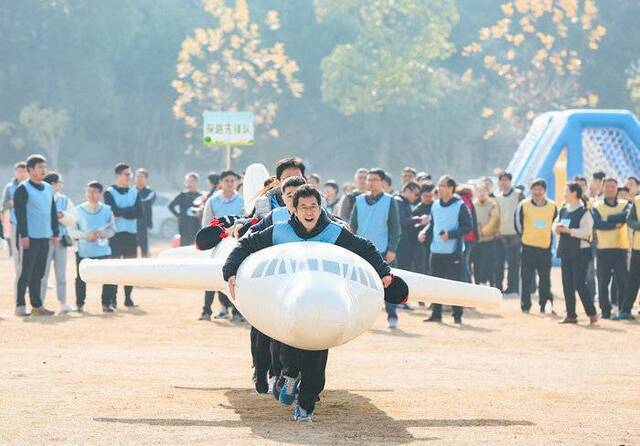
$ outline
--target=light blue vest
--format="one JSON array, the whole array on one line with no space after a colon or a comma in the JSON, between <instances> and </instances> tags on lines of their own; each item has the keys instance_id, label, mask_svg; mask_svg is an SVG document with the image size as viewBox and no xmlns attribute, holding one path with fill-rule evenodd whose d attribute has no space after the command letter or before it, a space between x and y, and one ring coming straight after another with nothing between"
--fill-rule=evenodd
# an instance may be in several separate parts
<instances>
[{"instance_id":1,"label":"light blue vest","mask_svg":"<svg viewBox=\"0 0 640 446\"><path fill-rule=\"evenodd\" d=\"M459 199L455 202L445 207L441 205L439 200L434 203L431 210L431 215L433 227L433 239L431 245L431 252L437 254L452 254L456 252L459 243L463 244L461 249L464 249L464 243L463 239L452 239L445 241L438 235L443 231L447 232L458 229L459 225L459 214L461 207L465 203Z\"/></svg>"},{"instance_id":2,"label":"light blue vest","mask_svg":"<svg viewBox=\"0 0 640 446\"><path fill-rule=\"evenodd\" d=\"M357 217L357 225L358 227L357 234L371 241L374 245L379 253L383 254L387 251L389 238L388 227L388 218L393 199L391 195L385 193L374 205L369 205L366 201L365 195L361 194L356 197Z\"/></svg>"},{"instance_id":3,"label":"light blue vest","mask_svg":"<svg viewBox=\"0 0 640 446\"><path fill-rule=\"evenodd\" d=\"M19 183L15 180L14 180L7 185L9 190L10 198L13 199L16 190L20 183ZM10 210L10 220L11 224L15 227L17 225L17 221L14 207L12 206Z\"/></svg>"},{"instance_id":4,"label":"light blue vest","mask_svg":"<svg viewBox=\"0 0 640 446\"><path fill-rule=\"evenodd\" d=\"M234 195L228 202L221 191L217 191L211 198L210 203L211 211L215 217L234 216L242 216L244 213L244 201L241 195L236 192Z\"/></svg>"},{"instance_id":5,"label":"light blue vest","mask_svg":"<svg viewBox=\"0 0 640 446\"><path fill-rule=\"evenodd\" d=\"M56 208L57 212L62 212L67 210L68 204L68 198L64 195L60 194L55 200L56 204ZM59 236L62 237L68 235L68 231L65 225L59 222Z\"/></svg>"},{"instance_id":6,"label":"light blue vest","mask_svg":"<svg viewBox=\"0 0 640 446\"><path fill-rule=\"evenodd\" d=\"M111 222L112 216L112 211L110 206L101 203L97 210L93 213L88 211L82 206L77 206L76 209L78 218L77 222L77 226L80 231L87 233L98 230L102 230ZM80 239L78 243L78 255L82 258L93 258L111 256L111 248L109 243L100 243L97 241L88 241L84 239Z\"/></svg>"},{"instance_id":7,"label":"light blue vest","mask_svg":"<svg viewBox=\"0 0 640 446\"><path fill-rule=\"evenodd\" d=\"M51 213L54 193L52 187L47 183L42 183L45 189L41 191L37 189L28 181L23 182L28 194L26 210L27 216L27 228L29 238L38 239L44 239L53 237L53 230L51 224Z\"/></svg>"},{"instance_id":8,"label":"light blue vest","mask_svg":"<svg viewBox=\"0 0 640 446\"><path fill-rule=\"evenodd\" d=\"M285 243L309 241L335 244L335 243L343 228L336 223L330 222L325 229L315 236L308 239L304 239L298 236L291 225L287 222L285 223L280 223L274 224L273 229L272 241L274 245Z\"/></svg>"},{"instance_id":9,"label":"light blue vest","mask_svg":"<svg viewBox=\"0 0 640 446\"><path fill-rule=\"evenodd\" d=\"M280 207L273 209L271 214L272 222L274 225L278 223L285 223L289 220L290 216L290 215L289 211L287 207Z\"/></svg>"},{"instance_id":10,"label":"light blue vest","mask_svg":"<svg viewBox=\"0 0 640 446\"><path fill-rule=\"evenodd\" d=\"M121 194L112 186L107 189L111 194L116 205L120 208L124 208L133 207L136 202L138 193L136 188L133 187L129 188L127 194ZM116 233L125 232L137 234L137 219L129 219L121 217L115 217L115 229Z\"/></svg>"}]
</instances>

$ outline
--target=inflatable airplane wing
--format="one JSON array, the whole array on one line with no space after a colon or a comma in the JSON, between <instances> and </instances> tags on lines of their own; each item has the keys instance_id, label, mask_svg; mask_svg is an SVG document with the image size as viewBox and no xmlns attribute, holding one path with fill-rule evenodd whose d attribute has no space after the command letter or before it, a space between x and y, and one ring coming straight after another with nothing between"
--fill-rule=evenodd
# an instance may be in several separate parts
<instances>
[{"instance_id":1,"label":"inflatable airplane wing","mask_svg":"<svg viewBox=\"0 0 640 446\"><path fill-rule=\"evenodd\" d=\"M271 337L292 346L309 350L320 350L337 346L354 339L372 326L382 307L384 295L382 282L371 265L359 256L343 248L330 244L314 242L297 242L273 246L252 254L242 264L238 272L235 304L244 317L257 329ZM85 282L229 292L221 269L228 255L237 244L235 238L225 238L211 251L198 251L193 247L171 249L164 252L156 259L100 260L82 260L79 273ZM393 269L392 273L404 279L408 286L410 300L482 308L494 308L500 305L503 296L498 289L441 279L408 271Z\"/></svg>"}]
</instances>

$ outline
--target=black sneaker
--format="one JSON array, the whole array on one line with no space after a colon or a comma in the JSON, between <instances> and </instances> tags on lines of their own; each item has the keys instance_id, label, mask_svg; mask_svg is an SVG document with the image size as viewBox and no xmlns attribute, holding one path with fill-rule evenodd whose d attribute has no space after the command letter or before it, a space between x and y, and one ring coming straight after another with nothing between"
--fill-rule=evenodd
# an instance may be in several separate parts
<instances>
[{"instance_id":1,"label":"black sneaker","mask_svg":"<svg viewBox=\"0 0 640 446\"><path fill-rule=\"evenodd\" d=\"M76 309L77 312L80 313L84 313L84 305L78 305Z\"/></svg>"},{"instance_id":2,"label":"black sneaker","mask_svg":"<svg viewBox=\"0 0 640 446\"><path fill-rule=\"evenodd\" d=\"M454 324L458 324L458 325L462 324L462 320L461 317L454 317Z\"/></svg>"},{"instance_id":3,"label":"black sneaker","mask_svg":"<svg viewBox=\"0 0 640 446\"><path fill-rule=\"evenodd\" d=\"M269 389L269 385L266 372L260 373L254 367L254 371L253 378L254 382L256 391L260 394L264 394L268 393Z\"/></svg>"},{"instance_id":4,"label":"black sneaker","mask_svg":"<svg viewBox=\"0 0 640 446\"><path fill-rule=\"evenodd\" d=\"M198 320L203 321L211 321L211 314L203 313L199 318Z\"/></svg>"},{"instance_id":5,"label":"black sneaker","mask_svg":"<svg viewBox=\"0 0 640 446\"><path fill-rule=\"evenodd\" d=\"M441 317L437 317L432 315L427 319L423 320L423 322L435 322L439 323L442 322L442 318Z\"/></svg>"},{"instance_id":6,"label":"black sneaker","mask_svg":"<svg viewBox=\"0 0 640 446\"><path fill-rule=\"evenodd\" d=\"M125 300L124 306L129 308L138 307L138 305L134 303L131 299L130 299Z\"/></svg>"},{"instance_id":7,"label":"black sneaker","mask_svg":"<svg viewBox=\"0 0 640 446\"><path fill-rule=\"evenodd\" d=\"M115 311L113 307L111 306L103 306L102 308L104 313L113 313Z\"/></svg>"}]
</instances>

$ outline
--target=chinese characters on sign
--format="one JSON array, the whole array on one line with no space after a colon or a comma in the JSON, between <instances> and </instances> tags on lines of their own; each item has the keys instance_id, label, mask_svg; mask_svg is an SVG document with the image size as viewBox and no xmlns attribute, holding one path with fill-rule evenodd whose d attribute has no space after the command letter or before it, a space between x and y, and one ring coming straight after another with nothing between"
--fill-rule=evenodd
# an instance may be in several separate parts
<instances>
[{"instance_id":1,"label":"chinese characters on sign","mask_svg":"<svg viewBox=\"0 0 640 446\"><path fill-rule=\"evenodd\" d=\"M216 112L206 111L203 113L204 129L203 139L205 144L210 145L233 146L246 146L254 144L254 115L250 112Z\"/></svg>"}]
</instances>

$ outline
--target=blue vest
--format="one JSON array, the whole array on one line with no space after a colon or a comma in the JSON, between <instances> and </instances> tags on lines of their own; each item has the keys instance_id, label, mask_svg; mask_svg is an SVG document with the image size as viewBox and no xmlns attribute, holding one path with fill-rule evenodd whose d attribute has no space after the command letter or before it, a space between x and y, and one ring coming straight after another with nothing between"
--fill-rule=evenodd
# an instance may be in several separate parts
<instances>
[{"instance_id":1,"label":"blue vest","mask_svg":"<svg viewBox=\"0 0 640 446\"><path fill-rule=\"evenodd\" d=\"M98 230L103 230L111 222L112 216L112 211L110 206L101 203L94 213L90 212L82 206L76 206L78 219L77 226L80 231L87 233ZM84 239L80 239L78 243L78 255L82 258L93 258L111 256L111 248L109 243L100 243L97 241L88 241Z\"/></svg>"},{"instance_id":2,"label":"blue vest","mask_svg":"<svg viewBox=\"0 0 640 446\"><path fill-rule=\"evenodd\" d=\"M211 211L215 217L232 216L240 216L244 214L244 200L237 192L229 201L225 198L223 192L219 191L212 196L210 202Z\"/></svg>"},{"instance_id":3,"label":"blue vest","mask_svg":"<svg viewBox=\"0 0 640 446\"><path fill-rule=\"evenodd\" d=\"M117 207L122 208L126 208L135 206L138 193L136 188L134 187L129 188L127 194L121 194L112 186L106 190L112 194L112 196ZM129 219L122 217L115 217L115 229L116 233L125 232L137 234L137 219Z\"/></svg>"},{"instance_id":4,"label":"blue vest","mask_svg":"<svg viewBox=\"0 0 640 446\"><path fill-rule=\"evenodd\" d=\"M41 191L36 189L28 180L22 183L25 187L28 194L27 206L26 207L28 237L36 239L44 239L53 237L53 230L51 224L51 213L54 194L52 187L47 183L42 183L45 189Z\"/></svg>"},{"instance_id":5,"label":"blue vest","mask_svg":"<svg viewBox=\"0 0 640 446\"><path fill-rule=\"evenodd\" d=\"M273 209L271 214L272 222L274 225L278 223L285 223L289 220L290 216L290 215L289 211L287 207L278 207L274 209Z\"/></svg>"},{"instance_id":6,"label":"blue vest","mask_svg":"<svg viewBox=\"0 0 640 446\"><path fill-rule=\"evenodd\" d=\"M310 241L335 244L335 243L343 228L338 224L331 222L327 225L327 227L318 234L313 237L308 239L304 239L298 236L291 225L287 222L283 223L276 223L273 227L272 241L274 245L285 243Z\"/></svg>"},{"instance_id":7,"label":"blue vest","mask_svg":"<svg viewBox=\"0 0 640 446\"><path fill-rule=\"evenodd\" d=\"M7 185L10 196L10 199L13 199L16 190L20 183L18 183L16 179ZM17 223L17 221L14 207L12 206L10 210L10 221L12 225L12 226L16 227Z\"/></svg>"},{"instance_id":8,"label":"blue vest","mask_svg":"<svg viewBox=\"0 0 640 446\"><path fill-rule=\"evenodd\" d=\"M67 210L68 204L68 199L65 195L59 194L57 198L55 199L56 207L57 212L62 212ZM68 235L68 231L65 225L59 223L59 236L62 237Z\"/></svg>"},{"instance_id":9,"label":"blue vest","mask_svg":"<svg viewBox=\"0 0 640 446\"><path fill-rule=\"evenodd\" d=\"M363 194L356 196L357 218L357 225L358 227L357 234L371 241L374 245L379 253L383 254L387 251L389 238L388 227L388 218L393 199L391 195L385 193L374 205L369 205L366 201L366 196Z\"/></svg>"},{"instance_id":10,"label":"blue vest","mask_svg":"<svg viewBox=\"0 0 640 446\"><path fill-rule=\"evenodd\" d=\"M438 235L443 231L447 232L458 229L459 225L459 213L461 208L465 203L459 199L457 201L445 207L440 204L440 200L436 201L432 206L431 213L433 228L433 239L431 245L431 252L437 254L452 254L457 252L458 243L462 243L462 248L464 248L464 243L463 239L452 239L445 241Z\"/></svg>"}]
</instances>

